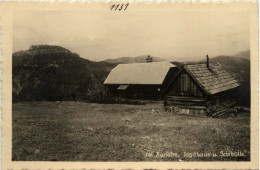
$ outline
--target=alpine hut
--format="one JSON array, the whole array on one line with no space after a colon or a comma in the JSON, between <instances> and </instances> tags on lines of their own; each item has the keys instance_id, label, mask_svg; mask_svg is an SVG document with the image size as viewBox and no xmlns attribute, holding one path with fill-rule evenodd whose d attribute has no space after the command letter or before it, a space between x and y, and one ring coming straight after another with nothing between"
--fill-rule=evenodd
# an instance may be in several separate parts
<instances>
[{"instance_id":1,"label":"alpine hut","mask_svg":"<svg viewBox=\"0 0 260 170\"><path fill-rule=\"evenodd\" d=\"M238 81L229 73L222 68L220 64L216 63L210 63L207 55L207 59L205 63L188 64L184 64L178 73L175 78L173 78L165 90L165 94L164 103L165 109L169 109L178 113L185 114L211 116L215 116L223 113L228 111L233 108L236 104L237 98L237 90L240 85Z\"/></svg>"},{"instance_id":2,"label":"alpine hut","mask_svg":"<svg viewBox=\"0 0 260 170\"><path fill-rule=\"evenodd\" d=\"M178 68L174 65L168 62L152 62L152 57L148 56L146 59L146 62L142 63L120 64L115 67L110 73L104 82L104 85L107 86L108 92L113 95L121 98L132 99L158 99L163 100L162 92L171 79L171 77L175 76L178 72Z\"/></svg>"}]
</instances>

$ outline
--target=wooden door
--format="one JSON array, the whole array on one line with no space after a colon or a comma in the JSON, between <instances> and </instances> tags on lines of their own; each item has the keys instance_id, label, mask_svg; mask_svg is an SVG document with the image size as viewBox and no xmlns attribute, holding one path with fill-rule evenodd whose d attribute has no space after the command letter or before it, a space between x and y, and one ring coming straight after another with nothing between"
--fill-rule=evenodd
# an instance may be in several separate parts
<instances>
[{"instance_id":1,"label":"wooden door","mask_svg":"<svg viewBox=\"0 0 260 170\"><path fill-rule=\"evenodd\" d=\"M186 96L190 96L191 94L191 81L187 73L183 73L180 78L181 82L181 90L182 94Z\"/></svg>"}]
</instances>

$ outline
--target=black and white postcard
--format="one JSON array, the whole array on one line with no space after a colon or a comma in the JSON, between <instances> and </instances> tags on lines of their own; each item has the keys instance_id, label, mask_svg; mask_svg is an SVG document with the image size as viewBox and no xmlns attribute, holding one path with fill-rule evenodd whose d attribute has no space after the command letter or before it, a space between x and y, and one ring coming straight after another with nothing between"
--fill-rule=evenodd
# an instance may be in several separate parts
<instances>
[{"instance_id":1,"label":"black and white postcard","mask_svg":"<svg viewBox=\"0 0 260 170\"><path fill-rule=\"evenodd\" d=\"M2 169L130 169L258 169L258 116L258 4L254 2L141 2L114 1L116 2L5 2L1 3L2 61Z\"/></svg>"}]
</instances>

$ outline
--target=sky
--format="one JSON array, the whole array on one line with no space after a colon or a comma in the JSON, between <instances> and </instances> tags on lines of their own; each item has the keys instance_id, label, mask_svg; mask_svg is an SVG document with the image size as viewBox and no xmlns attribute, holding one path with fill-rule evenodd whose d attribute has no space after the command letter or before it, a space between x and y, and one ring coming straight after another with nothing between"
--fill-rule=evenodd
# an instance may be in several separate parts
<instances>
[{"instance_id":1,"label":"sky","mask_svg":"<svg viewBox=\"0 0 260 170\"><path fill-rule=\"evenodd\" d=\"M250 49L249 16L247 12L222 10L222 11L206 9L204 10L173 10L169 9L159 10L148 9L144 10L132 10L120 12L112 12L108 10L84 11L21 11L13 14L13 52L29 49L31 45L47 44L52 45L58 45L68 49L84 58L95 61L123 57L132 57L151 54L150 55L173 61L181 58L187 60L197 60L203 58L208 54L209 56L228 55L234 55L242 51Z\"/></svg>"}]
</instances>

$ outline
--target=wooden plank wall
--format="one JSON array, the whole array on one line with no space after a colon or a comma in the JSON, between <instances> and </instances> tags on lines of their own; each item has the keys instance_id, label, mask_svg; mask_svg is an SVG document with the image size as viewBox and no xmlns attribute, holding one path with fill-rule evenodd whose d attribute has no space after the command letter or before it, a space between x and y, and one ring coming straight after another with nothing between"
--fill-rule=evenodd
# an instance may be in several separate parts
<instances>
[{"instance_id":1,"label":"wooden plank wall","mask_svg":"<svg viewBox=\"0 0 260 170\"><path fill-rule=\"evenodd\" d=\"M232 113L234 111L237 104L237 100L233 99L234 100L226 101L227 102L220 104L222 105L218 105L212 106L211 110L210 108L212 115L212 117L218 117L224 114L229 112Z\"/></svg>"},{"instance_id":2,"label":"wooden plank wall","mask_svg":"<svg viewBox=\"0 0 260 170\"><path fill-rule=\"evenodd\" d=\"M235 112L235 107L237 102L235 99L226 101L220 105L210 105L210 100L207 100L194 97L174 96L167 96L165 99L164 104L165 110L167 110L173 113L200 116L207 116L218 117L224 114L229 113Z\"/></svg>"},{"instance_id":3,"label":"wooden plank wall","mask_svg":"<svg viewBox=\"0 0 260 170\"><path fill-rule=\"evenodd\" d=\"M183 70L183 71L177 78L169 88L170 88L168 95L179 96L199 96L197 97L203 96L203 93L200 88L197 84L185 70Z\"/></svg>"},{"instance_id":4,"label":"wooden plank wall","mask_svg":"<svg viewBox=\"0 0 260 170\"><path fill-rule=\"evenodd\" d=\"M194 97L173 96L167 96L164 102L165 109L178 114L196 115L199 116L206 116L207 102L205 99L202 99Z\"/></svg>"}]
</instances>

